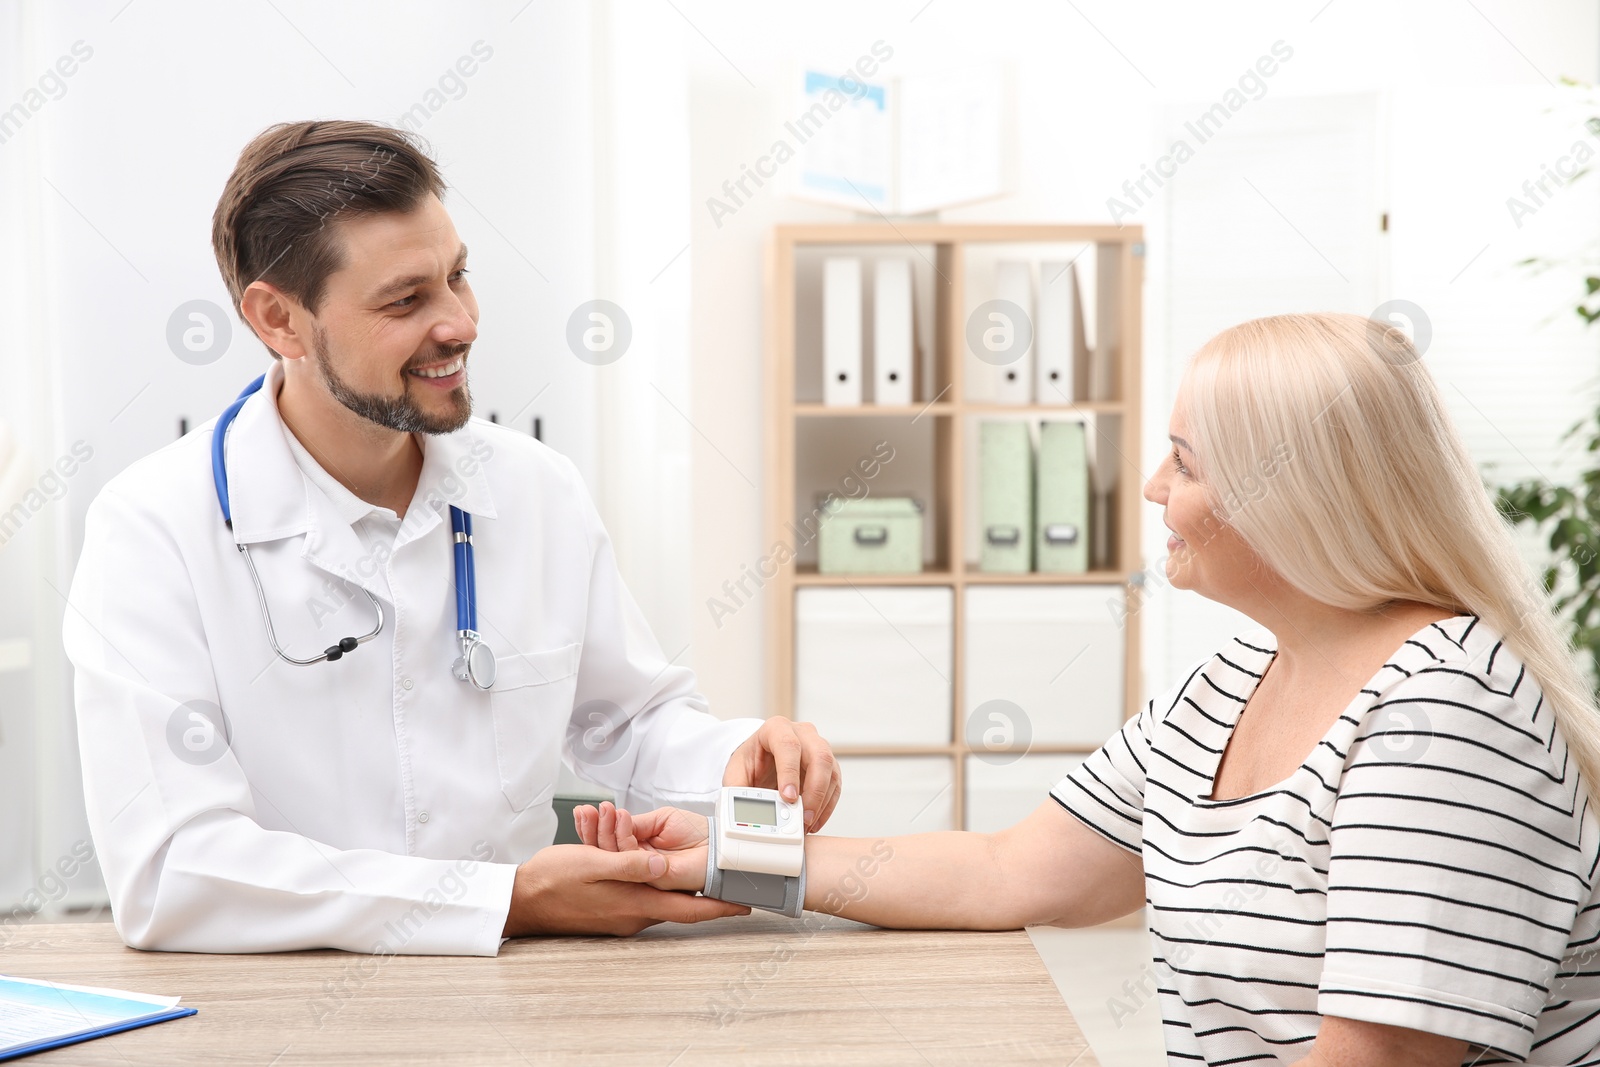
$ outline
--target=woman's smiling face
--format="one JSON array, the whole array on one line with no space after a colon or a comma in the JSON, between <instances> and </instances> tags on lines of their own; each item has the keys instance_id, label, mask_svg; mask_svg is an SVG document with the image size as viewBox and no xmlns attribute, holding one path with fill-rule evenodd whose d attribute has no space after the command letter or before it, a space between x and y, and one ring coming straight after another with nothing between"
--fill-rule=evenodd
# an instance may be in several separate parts
<instances>
[{"instance_id":1,"label":"woman's smiling face","mask_svg":"<svg viewBox=\"0 0 1600 1067\"><path fill-rule=\"evenodd\" d=\"M1168 529L1166 576L1175 587L1191 589L1221 603L1234 603L1240 594L1249 597L1251 586L1260 588L1261 561L1224 519L1205 480L1205 467L1190 445L1181 397L1175 405L1169 426L1169 453L1143 489L1144 498L1163 507L1163 521Z\"/></svg>"}]
</instances>

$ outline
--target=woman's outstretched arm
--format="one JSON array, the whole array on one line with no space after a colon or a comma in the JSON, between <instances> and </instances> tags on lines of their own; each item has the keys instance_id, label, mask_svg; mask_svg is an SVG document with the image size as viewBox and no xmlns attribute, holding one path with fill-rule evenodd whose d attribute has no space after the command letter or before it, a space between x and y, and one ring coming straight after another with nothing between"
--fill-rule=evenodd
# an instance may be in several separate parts
<instances>
[{"instance_id":1,"label":"woman's outstretched arm","mask_svg":"<svg viewBox=\"0 0 1600 1067\"><path fill-rule=\"evenodd\" d=\"M890 928L1013 929L1034 924L1089 926L1132 912L1144 904L1143 870L1139 859L1092 830L1048 798L1030 816L1009 829L993 834L955 831L882 838L807 837L806 908ZM646 848L666 853L670 867L656 887L696 891L704 888L706 819L678 809L664 808L636 816L603 803L600 809L578 808L574 818L584 842L612 849Z\"/></svg>"}]
</instances>

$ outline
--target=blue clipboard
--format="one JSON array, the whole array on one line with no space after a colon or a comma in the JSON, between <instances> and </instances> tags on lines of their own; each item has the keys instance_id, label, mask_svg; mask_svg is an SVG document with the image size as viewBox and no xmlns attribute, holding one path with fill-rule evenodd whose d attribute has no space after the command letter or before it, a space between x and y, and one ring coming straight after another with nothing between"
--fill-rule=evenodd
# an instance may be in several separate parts
<instances>
[{"instance_id":1,"label":"blue clipboard","mask_svg":"<svg viewBox=\"0 0 1600 1067\"><path fill-rule=\"evenodd\" d=\"M151 997L116 990L87 987L0 975L0 1025L0 1062L141 1027L197 1014L197 1008L178 1006L177 998Z\"/></svg>"},{"instance_id":2,"label":"blue clipboard","mask_svg":"<svg viewBox=\"0 0 1600 1067\"><path fill-rule=\"evenodd\" d=\"M154 1024L197 1014L197 1009L180 1007L155 1015L111 1025L90 1031L75 1033L0 1052L0 1063L39 1052L86 1041Z\"/></svg>"}]
</instances>

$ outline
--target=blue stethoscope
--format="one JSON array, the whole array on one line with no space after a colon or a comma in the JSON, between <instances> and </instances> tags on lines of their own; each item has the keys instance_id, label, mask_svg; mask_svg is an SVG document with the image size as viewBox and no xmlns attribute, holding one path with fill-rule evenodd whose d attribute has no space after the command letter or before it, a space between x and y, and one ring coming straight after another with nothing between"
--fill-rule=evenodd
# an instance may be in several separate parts
<instances>
[{"instance_id":1,"label":"blue stethoscope","mask_svg":"<svg viewBox=\"0 0 1600 1067\"><path fill-rule=\"evenodd\" d=\"M457 636L461 653L452 666L454 675L483 691L492 688L496 675L496 661L491 649L483 642L477 630L474 556L471 515L450 505L457 616ZM245 560L255 587L268 639L277 656L290 664L304 666L326 661L334 661L381 633L386 617L380 602L370 591L363 588L377 616L372 630L359 637L344 637L317 656L306 658L292 657L280 647L273 628L264 589L246 544L236 544ZM228 480L225 464L225 442L228 428L250 396L263 387L265 374L252 381L219 417L213 433L212 462L215 487L225 523L231 531L232 527Z\"/></svg>"}]
</instances>

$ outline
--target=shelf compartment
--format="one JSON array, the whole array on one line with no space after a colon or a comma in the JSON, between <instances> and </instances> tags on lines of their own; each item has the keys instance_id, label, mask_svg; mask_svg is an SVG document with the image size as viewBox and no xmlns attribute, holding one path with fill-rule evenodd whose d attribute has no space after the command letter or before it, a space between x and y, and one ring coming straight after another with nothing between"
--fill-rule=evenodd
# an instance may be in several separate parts
<instances>
[{"instance_id":1,"label":"shelf compartment","mask_svg":"<svg viewBox=\"0 0 1600 1067\"><path fill-rule=\"evenodd\" d=\"M1137 569L1137 545L1121 535L1132 506L1134 520L1142 502L1143 474L1127 457L1137 455L1137 420L1115 411L1091 414L1063 409L1046 410L1013 406L985 406L980 409L968 404L959 417L963 470L961 533L964 550L961 574L970 580L1041 580L1046 584L1063 581L1123 581L1122 572ZM1047 422L1084 422L1090 452L1111 468L1101 474L1114 480L1109 494L1097 494L1096 462L1091 462L1088 477L1090 497L1085 526L1091 545L1088 572L1073 574L1034 571L1023 574L980 571L982 524L981 427L984 422L1026 422L1034 444L1032 477L1038 478L1040 425ZM1037 535L1030 527L1029 537Z\"/></svg>"},{"instance_id":2,"label":"shelf compartment","mask_svg":"<svg viewBox=\"0 0 1600 1067\"><path fill-rule=\"evenodd\" d=\"M1053 239L1044 227L1024 237L964 244L961 335L956 337L958 377L964 397L985 402L1018 385L1008 380L1019 370L1027 381L1027 392L1038 404L1113 403L1139 399L1122 367L1126 336L1124 308L1127 243L1123 239L1108 241L1085 228ZM1077 293L1071 382L1044 382L1035 376L1039 352L1035 331L1047 295L1053 305L1066 297L1075 276ZM993 331L983 329L983 322L995 326L1012 317L993 301L1022 299L1012 286L999 279L999 266L1003 261L1026 266L1028 290L1021 321L1011 321L1010 342L1016 349L1002 366L994 365L1000 354L979 353L974 346ZM1023 341L1024 336L1034 336L1034 344ZM971 320L982 312L982 321ZM1070 270L1053 269L1064 264Z\"/></svg>"},{"instance_id":3,"label":"shelf compartment","mask_svg":"<svg viewBox=\"0 0 1600 1067\"><path fill-rule=\"evenodd\" d=\"M953 701L954 591L949 587L876 587L799 589L795 600L796 716L812 723L833 743L875 746L902 743L913 746L948 745L950 738L950 709Z\"/></svg>"},{"instance_id":4,"label":"shelf compartment","mask_svg":"<svg viewBox=\"0 0 1600 1067\"><path fill-rule=\"evenodd\" d=\"M953 511L946 465L954 448L951 416L930 416L916 421L880 415L876 417L812 418L794 420L794 464L789 518L779 536L791 547L801 573L817 571L817 533L826 516L821 503L828 493L849 499L876 499L908 495L922 504L924 532L922 554L924 571L950 572L952 555L948 532Z\"/></svg>"},{"instance_id":5,"label":"shelf compartment","mask_svg":"<svg viewBox=\"0 0 1600 1067\"><path fill-rule=\"evenodd\" d=\"M958 735L974 754L993 760L1008 760L1015 751L1041 746L1096 748L1114 734L1123 722L1126 642L1121 586L1032 587L969 586L966 590L962 645L964 662Z\"/></svg>"},{"instance_id":6,"label":"shelf compartment","mask_svg":"<svg viewBox=\"0 0 1600 1067\"><path fill-rule=\"evenodd\" d=\"M861 261L861 365L858 370L864 407L871 407L874 390L874 313L875 263L887 259L904 260L910 264L912 285L913 356L911 371L914 409L948 393L952 380L945 328L940 320L945 311L948 246L919 242L852 242L835 244L805 244L792 247L793 375L792 394L798 408L823 407L824 261L834 257L850 257Z\"/></svg>"}]
</instances>

